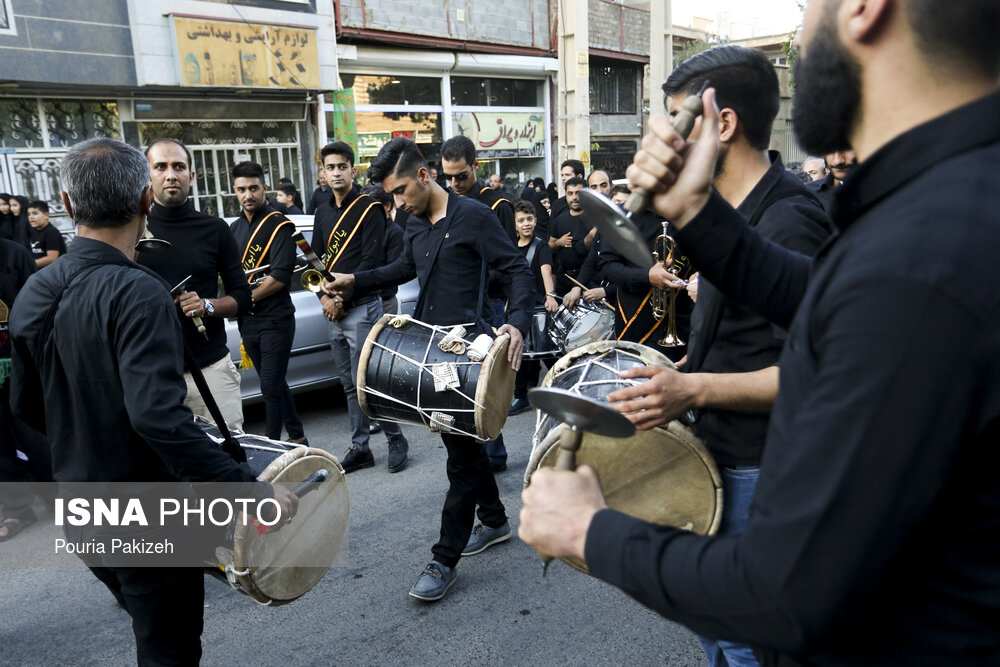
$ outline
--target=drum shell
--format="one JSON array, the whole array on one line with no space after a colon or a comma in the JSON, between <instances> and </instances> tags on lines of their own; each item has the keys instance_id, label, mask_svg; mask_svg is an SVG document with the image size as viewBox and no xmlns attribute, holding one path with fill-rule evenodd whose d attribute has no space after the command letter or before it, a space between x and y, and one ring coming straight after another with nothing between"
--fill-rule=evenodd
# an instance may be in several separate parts
<instances>
[{"instance_id":1,"label":"drum shell","mask_svg":"<svg viewBox=\"0 0 1000 667\"><path fill-rule=\"evenodd\" d=\"M413 319L398 328L388 324L397 316L385 315L375 324L366 340L359 359L357 386L359 405L370 418L432 426L427 414L438 412L455 418L453 429L472 434L480 440L487 441L498 437L505 422L513 394L515 373L507 360L508 335L497 336L482 363L470 362L467 356L442 351L437 345L445 334ZM421 369L418 364L432 365L447 362L456 363L460 385L459 390L435 391L433 372Z\"/></svg>"},{"instance_id":2,"label":"drum shell","mask_svg":"<svg viewBox=\"0 0 1000 667\"><path fill-rule=\"evenodd\" d=\"M533 314L531 328L525 343L523 357L529 359L555 359L564 354L564 350L554 337L549 333L552 326L550 316L544 308L536 308Z\"/></svg>"},{"instance_id":3,"label":"drum shell","mask_svg":"<svg viewBox=\"0 0 1000 667\"><path fill-rule=\"evenodd\" d=\"M585 345L611 338L614 332L614 314L610 310L580 301L571 311L562 305L551 320L550 333L550 338L568 353Z\"/></svg>"},{"instance_id":4,"label":"drum shell","mask_svg":"<svg viewBox=\"0 0 1000 667\"><path fill-rule=\"evenodd\" d=\"M278 531L260 534L253 523L234 520L224 543L215 551L219 557L218 569L224 571L230 584L262 605L278 606L292 602L308 592L325 574L334 563L346 538L349 523L350 501L345 472L336 457L322 450L245 434L233 434L247 456L247 464L259 481L294 486L322 468L329 473L328 478L300 500L296 516ZM213 426L206 429L216 440L218 432ZM308 563L308 565L280 565L287 562Z\"/></svg>"},{"instance_id":5,"label":"drum shell","mask_svg":"<svg viewBox=\"0 0 1000 667\"><path fill-rule=\"evenodd\" d=\"M638 432L630 438L616 439L585 433L576 456L578 465L590 465L598 471L608 507L650 522L686 529L699 534L714 534L720 525L722 509L722 482L716 466L703 442L686 427L675 421L663 427ZM555 364L543 380L542 386L566 389L604 402L609 392L637 383L617 377L617 370L652 364L674 367L672 363L656 351L636 343L604 341L585 346L566 355ZM532 473L541 466L554 466L558 455L559 436L567 427L539 413L531 457L523 480L528 484ZM589 572L582 560L566 557L565 562L584 573ZM602 355L614 356L614 361L602 360ZM589 369L582 367L586 361L593 361Z\"/></svg>"}]
</instances>

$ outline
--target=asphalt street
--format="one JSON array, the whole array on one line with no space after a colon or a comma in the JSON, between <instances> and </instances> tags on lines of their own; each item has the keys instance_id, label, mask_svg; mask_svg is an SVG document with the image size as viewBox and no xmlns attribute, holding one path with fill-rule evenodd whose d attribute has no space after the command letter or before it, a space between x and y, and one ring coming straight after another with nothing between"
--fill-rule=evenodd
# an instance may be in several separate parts
<instances>
[{"instance_id":1,"label":"asphalt street","mask_svg":"<svg viewBox=\"0 0 1000 667\"><path fill-rule=\"evenodd\" d=\"M398 474L387 473L385 436L372 436L377 467L348 474L351 505L347 566L332 568L310 592L290 605L273 608L261 606L213 578L207 579L203 663L207 665L485 665L700 665L706 663L697 640L689 631L654 614L612 587L555 562L543 580L541 564L533 549L515 539L460 562L457 581L443 601L428 604L416 601L406 593L431 557L430 548L438 536L440 512L447 486L444 449L439 438L420 426L403 427L411 446L409 467ZM128 614L117 607L108 591L84 567L38 567L36 555L51 549L58 530L42 504L35 503L41 519L11 541L0 544L0 663L8 665L135 665L135 652ZM349 425L342 393L339 388L296 397L310 442L341 457L349 444ZM523 474L528 458L535 414L527 413L509 419L504 431L510 457L507 471L498 475L501 495L516 528ZM260 433L264 424L262 407L249 407L246 431Z\"/></svg>"}]
</instances>

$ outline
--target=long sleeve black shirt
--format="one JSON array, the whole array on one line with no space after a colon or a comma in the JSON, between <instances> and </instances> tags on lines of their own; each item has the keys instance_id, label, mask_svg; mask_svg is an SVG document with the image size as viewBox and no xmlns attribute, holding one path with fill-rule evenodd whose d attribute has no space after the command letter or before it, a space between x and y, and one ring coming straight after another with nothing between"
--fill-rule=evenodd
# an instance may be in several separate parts
<instances>
[{"instance_id":1,"label":"long sleeve black shirt","mask_svg":"<svg viewBox=\"0 0 1000 667\"><path fill-rule=\"evenodd\" d=\"M237 315L242 316L249 312L251 305L251 289L240 263L236 240L225 222L220 218L199 212L190 201L176 207L163 207L155 203L147 219L149 229L155 237L170 241L172 248L163 251L140 253L137 262L153 271L172 287L190 275L186 290L195 292L205 300L219 297L219 280L221 276L225 296L231 296L237 303ZM224 321L221 317L202 317L206 331L205 335L198 332L191 319L178 311L185 340L200 367L207 366L229 355Z\"/></svg>"},{"instance_id":2,"label":"long sleeve black shirt","mask_svg":"<svg viewBox=\"0 0 1000 667\"><path fill-rule=\"evenodd\" d=\"M327 203L333 196L333 192L331 188L327 187L317 187L314 191L307 205L306 214L314 214L319 207Z\"/></svg>"},{"instance_id":3,"label":"long sleeve black shirt","mask_svg":"<svg viewBox=\"0 0 1000 667\"><path fill-rule=\"evenodd\" d=\"M240 323L286 318L294 315L295 310L291 300L289 291L296 260L296 246L290 235L294 228L291 224L281 227L260 264L270 265L266 273L276 280L284 284L283 288L267 298L256 303L252 312L240 317ZM235 238L241 260L257 224L266 216L275 210L266 203L255 212L252 220L248 222L245 211L229 226ZM268 222L288 220L283 214L279 212ZM265 245L269 238L258 238Z\"/></svg>"},{"instance_id":4,"label":"long sleeve black shirt","mask_svg":"<svg viewBox=\"0 0 1000 667\"><path fill-rule=\"evenodd\" d=\"M393 262L402 254L403 246L403 230L392 220L387 219L385 225L385 232L383 250L382 266ZM378 294L384 299L389 299L398 293L398 286L394 285L381 290Z\"/></svg>"},{"instance_id":5,"label":"long sleeve black shirt","mask_svg":"<svg viewBox=\"0 0 1000 667\"><path fill-rule=\"evenodd\" d=\"M398 285L418 277L423 298L422 310L414 315L419 320L438 325L450 325L470 322L479 299L482 262L510 282L511 300L508 305L508 322L524 334L528 332L534 304L534 279L526 261L503 231L496 217L490 209L476 200L450 193L445 217L432 224L426 216L410 216L404 234L403 251L396 261L384 267L355 274L356 289L379 288L392 284ZM492 320L488 299L484 299L480 316L488 322ZM443 243L432 274L431 256L439 241ZM448 232L443 231L449 218Z\"/></svg>"},{"instance_id":6,"label":"long sleeve black shirt","mask_svg":"<svg viewBox=\"0 0 1000 667\"><path fill-rule=\"evenodd\" d=\"M497 216L504 231L512 241L516 244L517 235L513 205L503 191L493 190L481 181L477 181L470 192L470 196L490 207Z\"/></svg>"},{"instance_id":7,"label":"long sleeve black shirt","mask_svg":"<svg viewBox=\"0 0 1000 667\"><path fill-rule=\"evenodd\" d=\"M337 233L345 243L349 236L351 241L341 248L340 255L332 270L339 273L352 273L373 269L383 264L382 260L384 253L385 214L383 206L371 199L375 203L363 218L355 217L352 210L353 225L351 220L345 220L337 229ZM341 217L360 195L360 189L355 186L348 193L339 207L335 197L317 209L314 220L312 248L322 258L327 267L332 258L327 256L329 238ZM356 289L345 306L350 307L358 303L369 301L374 297L370 290ZM365 202L359 202L355 208L363 206ZM359 225L361 229L354 230Z\"/></svg>"},{"instance_id":8,"label":"long sleeve black shirt","mask_svg":"<svg viewBox=\"0 0 1000 667\"><path fill-rule=\"evenodd\" d=\"M52 452L53 478L60 482L212 481L241 482L254 480L248 469L238 465L194 423L191 411L182 404L187 390L183 375L182 330L166 283L153 272L128 260L120 251L98 240L76 237L66 256L32 276L19 295L10 319L15 349L11 406L30 426L47 433ZM46 316L60 290L67 284L49 330L43 330Z\"/></svg>"},{"instance_id":9,"label":"long sleeve black shirt","mask_svg":"<svg viewBox=\"0 0 1000 667\"><path fill-rule=\"evenodd\" d=\"M818 252L810 280L810 260L761 238L717 195L676 238L715 284L790 328L780 360L780 391L774 407L748 528L742 536L713 538L650 525L608 510L598 513L587 536L586 557L591 572L698 633L747 642L770 649L768 657L825 665L927 664L976 665L1000 663L1000 325L1000 223L1000 184L995 167L1000 156L1000 93L995 93L898 136L855 169L835 196L832 218L841 232Z\"/></svg>"},{"instance_id":10,"label":"long sleeve black shirt","mask_svg":"<svg viewBox=\"0 0 1000 667\"><path fill-rule=\"evenodd\" d=\"M731 373L756 371L777 364L785 332L749 308L727 298L706 278L701 278L698 299L691 316L691 331L688 341L688 362L683 369L688 372ZM770 168L736 209L761 236L789 249L812 257L829 235L829 223L818 200L794 177L785 170L777 153L772 153ZM700 412L695 431L705 441L716 462L725 466L755 466L759 464L767 433L768 415L730 410L708 409Z\"/></svg>"}]
</instances>

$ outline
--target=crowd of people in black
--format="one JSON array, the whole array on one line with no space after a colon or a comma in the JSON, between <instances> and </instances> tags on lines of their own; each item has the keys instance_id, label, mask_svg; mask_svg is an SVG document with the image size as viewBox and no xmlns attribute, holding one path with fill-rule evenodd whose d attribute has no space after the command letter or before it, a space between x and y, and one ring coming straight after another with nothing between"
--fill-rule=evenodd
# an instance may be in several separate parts
<instances>
[{"instance_id":1,"label":"crowd of people in black","mask_svg":"<svg viewBox=\"0 0 1000 667\"><path fill-rule=\"evenodd\" d=\"M550 317L583 308L607 309L615 339L655 348L674 362L625 371L637 383L608 395L607 402L643 430L677 421L703 440L723 480L722 524L712 537L648 523L607 508L597 470L538 470L524 493L519 536L545 554L583 559L592 573L698 634L711 665L991 664L1000 660L1000 535L997 530L1000 400L995 248L1000 240L991 167L1000 149L1000 50L995 39L1000 13L993 3L841 2L809 2L796 72L795 130L802 147L819 155L788 166L769 145L780 102L778 77L762 51L724 44L694 55L675 68L663 86L667 116L654 118L628 174L610 174L570 158L559 165L560 189L534 177L514 199L496 173L481 181L475 146L461 135L443 143L440 165L429 165L413 140L394 138L371 160L365 189L356 184L355 151L339 141L322 148L322 180L306 206L293 186L279 183L274 204L260 164L239 163L230 176L242 213L231 225L196 211L190 200L191 153L169 137L151 142L144 153L111 139L71 147L62 166L63 202L78 231L68 253L42 202L0 195L2 449L3 482L51 475L56 481L253 480L190 421L212 412L196 391L197 377L208 382L229 424L240 425L239 376L226 349L222 318L235 317L265 398L267 437L308 443L285 377L296 320L288 291L297 256L288 214L313 213L312 243L329 274L318 294L350 414L351 442L341 459L346 473L373 466L372 423L358 405L355 385L362 343L384 312L396 312L395 287L418 277L417 321L510 337L506 362L517 374L510 416L524 411L542 365L563 351L539 351ZM455 583L459 561L510 539L515 532L493 475L507 468L506 444L443 431L448 483L438 543L408 594L425 602L441 600ZM195 661L201 656L202 574L95 567L95 574L132 614L140 662ZM587 188L622 206L634 187L650 193L649 207L630 218L655 261L636 265L615 238L602 238L579 193ZM6 496L0 540L10 539L34 520L31 497ZM384 422L389 473L405 469L409 445L397 423ZM668 122L692 95L702 96L704 113L685 140ZM50 437L23 461L19 430L31 425ZM147 228L174 249L136 256L135 245ZM260 488L294 515L296 496L269 484ZM111 388L98 397L79 388L79 376ZM943 332L948 338L928 355L925 334ZM653 255L666 234L677 251ZM55 308L72 286L74 308Z\"/></svg>"}]
</instances>

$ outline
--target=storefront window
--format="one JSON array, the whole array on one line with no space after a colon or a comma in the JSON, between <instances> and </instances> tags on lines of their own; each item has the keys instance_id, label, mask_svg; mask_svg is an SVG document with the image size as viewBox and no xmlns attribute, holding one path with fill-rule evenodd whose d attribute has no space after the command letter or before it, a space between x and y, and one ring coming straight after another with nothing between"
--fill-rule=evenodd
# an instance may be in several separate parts
<instances>
[{"instance_id":1,"label":"storefront window","mask_svg":"<svg viewBox=\"0 0 1000 667\"><path fill-rule=\"evenodd\" d=\"M452 104L458 106L512 106L535 107L542 106L540 83L534 80L500 79L452 76L451 80Z\"/></svg>"},{"instance_id":2,"label":"storefront window","mask_svg":"<svg viewBox=\"0 0 1000 667\"><path fill-rule=\"evenodd\" d=\"M403 136L411 139L417 144L428 161L433 162L438 161L442 141L441 114L437 113L375 112L358 112L356 116L357 128L357 149L356 165L360 178L364 175L371 160L387 142L396 137ZM327 126L332 128L332 113L327 113ZM329 141L336 140L330 136Z\"/></svg>"},{"instance_id":3,"label":"storefront window","mask_svg":"<svg viewBox=\"0 0 1000 667\"><path fill-rule=\"evenodd\" d=\"M440 78L426 77L383 76L342 74L342 79L345 87L353 87L355 104L390 105L441 105Z\"/></svg>"},{"instance_id":4,"label":"storefront window","mask_svg":"<svg viewBox=\"0 0 1000 667\"><path fill-rule=\"evenodd\" d=\"M475 146L480 160L495 158L540 158L544 156L544 137L545 131L543 114L516 112L501 113L477 111L452 113L453 135L463 135L470 138Z\"/></svg>"},{"instance_id":5,"label":"storefront window","mask_svg":"<svg viewBox=\"0 0 1000 667\"><path fill-rule=\"evenodd\" d=\"M179 140L188 146L203 145L248 145L298 143L298 138L295 123L276 121L251 122L243 121L216 121L182 122L143 122L139 124L141 142L145 145L154 138L167 137Z\"/></svg>"}]
</instances>

